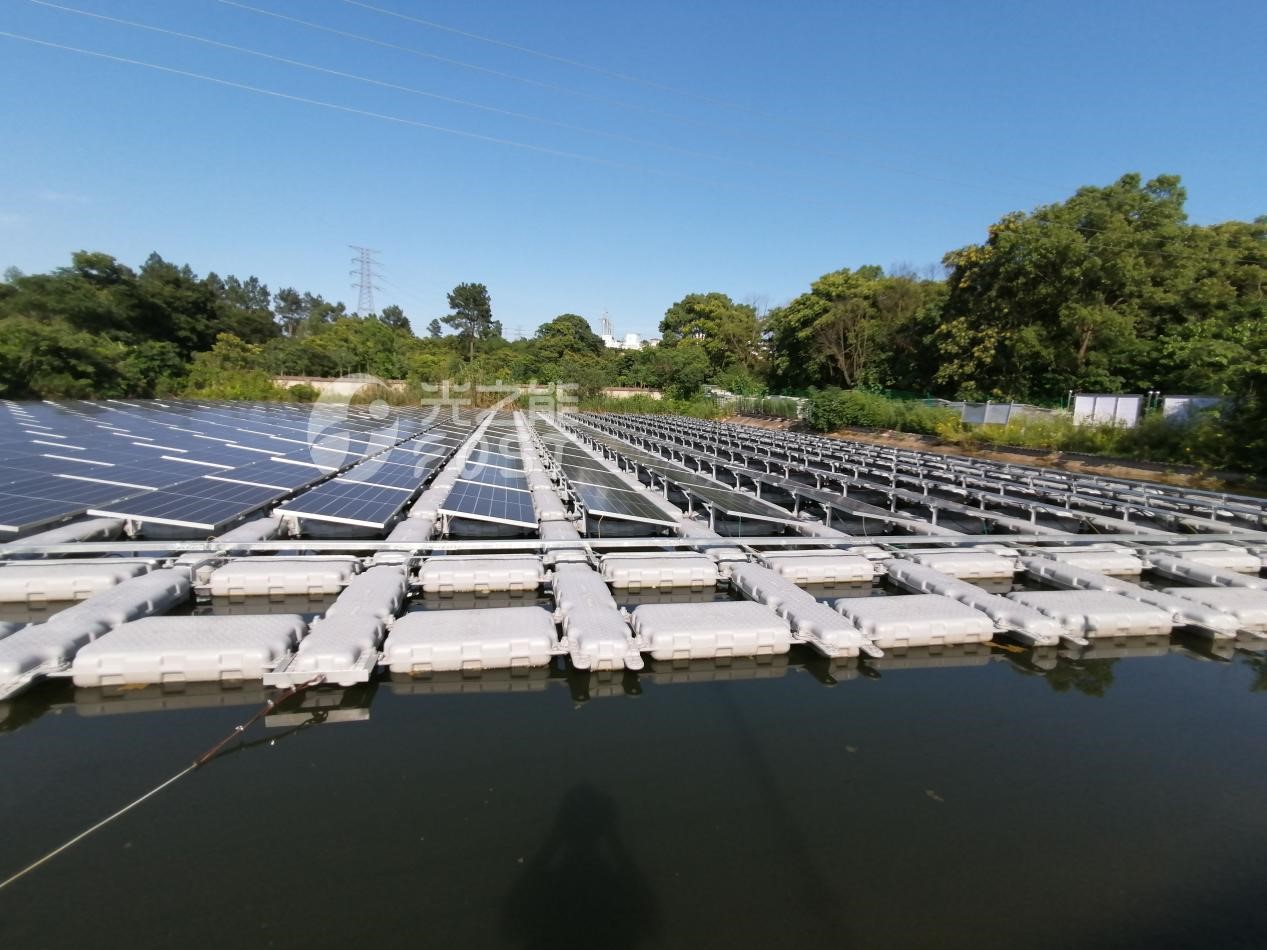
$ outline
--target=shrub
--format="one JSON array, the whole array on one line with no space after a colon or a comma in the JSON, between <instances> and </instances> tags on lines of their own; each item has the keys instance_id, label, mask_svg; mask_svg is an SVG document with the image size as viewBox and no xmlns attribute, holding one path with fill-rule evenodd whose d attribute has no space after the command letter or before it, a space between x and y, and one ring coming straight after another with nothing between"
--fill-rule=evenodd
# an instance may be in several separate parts
<instances>
[{"instance_id":1,"label":"shrub","mask_svg":"<svg viewBox=\"0 0 1267 950\"><path fill-rule=\"evenodd\" d=\"M320 391L309 384L305 383L301 383L288 388L289 398L293 401L303 403L311 403L317 401L320 395Z\"/></svg>"}]
</instances>

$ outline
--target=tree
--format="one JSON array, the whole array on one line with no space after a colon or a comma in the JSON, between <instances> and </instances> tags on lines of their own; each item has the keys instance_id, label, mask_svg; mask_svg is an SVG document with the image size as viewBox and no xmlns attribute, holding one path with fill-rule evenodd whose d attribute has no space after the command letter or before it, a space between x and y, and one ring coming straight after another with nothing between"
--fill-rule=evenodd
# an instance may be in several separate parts
<instances>
[{"instance_id":1,"label":"tree","mask_svg":"<svg viewBox=\"0 0 1267 950\"><path fill-rule=\"evenodd\" d=\"M847 386L876 386L926 389L928 375L934 371L933 348L926 342L939 313L943 290L940 281L919 278L907 271L886 274L881 267L870 265L851 270L847 268L828 273L812 284L811 290L770 314L767 324L774 382L784 387L801 388L839 382Z\"/></svg>"},{"instance_id":2,"label":"tree","mask_svg":"<svg viewBox=\"0 0 1267 950\"><path fill-rule=\"evenodd\" d=\"M1108 187L1083 187L1065 202L1006 216L990 228L987 241L949 253L944 262L951 268L944 319L936 334L942 362L936 381L948 390L968 394L1053 399L1071 389L1092 390L1204 388L1235 392L1239 373L1227 369L1245 361L1247 335L1263 316L1263 284L1267 271L1267 229L1244 223L1203 228L1188 225L1184 211L1185 193L1177 176L1160 176L1144 183L1138 174L1127 174Z\"/></svg>"},{"instance_id":3,"label":"tree","mask_svg":"<svg viewBox=\"0 0 1267 950\"><path fill-rule=\"evenodd\" d=\"M273 308L276 319L280 325L284 334L289 337L297 336L302 326L306 312L304 308L303 297L298 291L290 287L280 289L275 295L273 301Z\"/></svg>"},{"instance_id":4,"label":"tree","mask_svg":"<svg viewBox=\"0 0 1267 950\"><path fill-rule=\"evenodd\" d=\"M205 277L205 282L216 298L218 314L217 331L230 333L250 342L263 343L277 336L280 332L271 308L271 297L268 287L253 275L244 282L231 275L221 280L214 272Z\"/></svg>"},{"instance_id":5,"label":"tree","mask_svg":"<svg viewBox=\"0 0 1267 950\"><path fill-rule=\"evenodd\" d=\"M441 338L443 334L443 330L440 320L433 318L428 325L428 334L430 339L437 340Z\"/></svg>"},{"instance_id":6,"label":"tree","mask_svg":"<svg viewBox=\"0 0 1267 950\"><path fill-rule=\"evenodd\" d=\"M763 363L760 326L753 306L736 303L724 293L713 292L706 294L690 294L671 306L660 323L661 347L672 348L684 343L693 343L701 346L709 361L711 371L716 373L734 365L753 370Z\"/></svg>"},{"instance_id":7,"label":"tree","mask_svg":"<svg viewBox=\"0 0 1267 950\"><path fill-rule=\"evenodd\" d=\"M447 296L451 313L439 319L455 329L460 340L466 341L468 349L468 359L474 360L476 341L500 336L502 326L492 318L491 300L487 288L482 283L460 283Z\"/></svg>"},{"instance_id":8,"label":"tree","mask_svg":"<svg viewBox=\"0 0 1267 950\"><path fill-rule=\"evenodd\" d=\"M88 398L127 395L119 367L127 352L124 345L74 328L64 321L12 317L4 321L0 339L0 396L13 399L32 398Z\"/></svg>"},{"instance_id":9,"label":"tree","mask_svg":"<svg viewBox=\"0 0 1267 950\"><path fill-rule=\"evenodd\" d=\"M697 394L701 386L710 378L711 370L709 359L702 345L697 340L676 346L657 346L649 354L652 385L662 389L677 398L689 398Z\"/></svg>"},{"instance_id":10,"label":"tree","mask_svg":"<svg viewBox=\"0 0 1267 950\"><path fill-rule=\"evenodd\" d=\"M393 329L406 331L412 334L411 325L402 308L397 305L389 305L382 310L378 317L379 322Z\"/></svg>"}]
</instances>

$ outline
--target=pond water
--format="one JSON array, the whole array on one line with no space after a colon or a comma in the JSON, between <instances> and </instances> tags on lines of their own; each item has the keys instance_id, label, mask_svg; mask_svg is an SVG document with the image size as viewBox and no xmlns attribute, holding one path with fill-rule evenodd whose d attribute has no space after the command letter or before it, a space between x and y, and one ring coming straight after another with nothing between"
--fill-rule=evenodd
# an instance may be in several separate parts
<instances>
[{"instance_id":1,"label":"pond water","mask_svg":"<svg viewBox=\"0 0 1267 950\"><path fill-rule=\"evenodd\" d=\"M5 946L374 947L1262 947L1267 928L1267 663L1261 657L1203 658L1163 643L1120 658L1077 661L997 649L834 670L799 653L771 666L662 668L608 679L545 672L522 679L385 682L343 695L310 693L207 765L0 893L0 938ZM0 877L6 876L179 770L259 707L262 689L167 696L151 690L108 697L63 685L44 686L0 713Z\"/></svg>"}]
</instances>

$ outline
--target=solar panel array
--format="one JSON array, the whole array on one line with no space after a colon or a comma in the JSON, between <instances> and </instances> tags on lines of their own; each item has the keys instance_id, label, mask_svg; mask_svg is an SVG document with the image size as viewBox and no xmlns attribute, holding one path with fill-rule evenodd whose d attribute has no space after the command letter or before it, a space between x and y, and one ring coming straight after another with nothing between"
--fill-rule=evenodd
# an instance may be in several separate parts
<instances>
[{"instance_id":1,"label":"solar panel array","mask_svg":"<svg viewBox=\"0 0 1267 950\"><path fill-rule=\"evenodd\" d=\"M403 443L416 442L434 461L410 466L411 492L461 440L439 431L433 441L415 437L432 429L432 414L422 410L323 404L308 405L216 402L107 400L0 404L0 536L17 536L82 515L100 515L212 534L249 514ZM405 476L389 469L395 485L405 484Z\"/></svg>"},{"instance_id":2,"label":"solar panel array","mask_svg":"<svg viewBox=\"0 0 1267 950\"><path fill-rule=\"evenodd\" d=\"M537 527L537 518L524 468L517 427L511 422L493 421L472 448L453 488L439 508L440 513L449 517L494 523L521 529L531 529Z\"/></svg>"},{"instance_id":3,"label":"solar panel array","mask_svg":"<svg viewBox=\"0 0 1267 950\"><path fill-rule=\"evenodd\" d=\"M551 462L566 482L572 494L587 514L597 517L639 522L660 527L675 527L678 522L678 516L616 474L605 464L543 420L536 420L536 430Z\"/></svg>"},{"instance_id":4,"label":"solar panel array","mask_svg":"<svg viewBox=\"0 0 1267 950\"><path fill-rule=\"evenodd\" d=\"M689 506L697 504L728 517L753 519L779 524L795 523L800 519L776 506L762 500L734 490L719 482L707 480L702 474L616 439L594 427L578 420L568 420L571 425L627 463L654 474L662 482L671 485L686 496ZM580 494L582 486L593 483L597 477L575 459L576 453L564 450L559 467ZM640 514L636 520L648 520L645 514ZM645 495L636 496L649 502ZM677 524L674 517L668 524ZM600 500L608 501L610 496L605 496ZM631 486L621 483L628 490Z\"/></svg>"},{"instance_id":5,"label":"solar panel array","mask_svg":"<svg viewBox=\"0 0 1267 950\"><path fill-rule=\"evenodd\" d=\"M699 477L706 469L740 484L773 486L797 497L846 509L867 508L858 495L890 508L888 521L907 522L913 517L938 523L957 520L969 532L996 530L1053 535L1082 531L1177 533L1261 530L1267 526L1267 506L1251 497L1078 474L1038 467L940 455L803 434L691 419L608 414L583 416L574 422L585 436L613 443L621 455L653 471L675 459L697 468L684 478Z\"/></svg>"},{"instance_id":6,"label":"solar panel array","mask_svg":"<svg viewBox=\"0 0 1267 950\"><path fill-rule=\"evenodd\" d=\"M442 467L474 426L474 420L443 423L424 435L411 438L354 465L335 477L283 503L277 511L304 519L382 531L397 517L427 479Z\"/></svg>"}]
</instances>

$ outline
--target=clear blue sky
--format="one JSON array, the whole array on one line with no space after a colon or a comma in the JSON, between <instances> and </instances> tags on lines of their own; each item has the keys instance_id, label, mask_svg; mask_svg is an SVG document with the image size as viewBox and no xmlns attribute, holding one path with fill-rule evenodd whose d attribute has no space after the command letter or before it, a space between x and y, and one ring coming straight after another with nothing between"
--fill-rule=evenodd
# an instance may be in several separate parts
<instances>
[{"instance_id":1,"label":"clear blue sky","mask_svg":"<svg viewBox=\"0 0 1267 950\"><path fill-rule=\"evenodd\" d=\"M1246 2L828 2L544 0L533 2L366 0L370 4L574 63L396 17L344 0L240 0L241 4L326 26L326 31L213 0L57 0L64 6L189 34L373 80L374 84L18 0L1 0L0 30L398 119L371 117L0 37L0 76L7 113L0 156L0 264L32 272L65 264L75 248L101 249L137 266L152 249L201 273L257 274L274 289L288 284L353 303L348 243L379 248L384 287L376 303L400 303L419 327L446 310L445 292L460 281L484 281L505 328L531 330L557 313L610 314L618 331L653 334L665 307L688 292L717 290L774 305L791 298L822 273L844 266L938 263L944 251L978 240L1000 214L1062 199L1081 183L1108 183L1127 171L1182 174L1192 220L1202 223L1267 214L1266 4ZM420 123L533 147L529 149L407 124ZM330 30L375 38L378 46Z\"/></svg>"}]
</instances>

